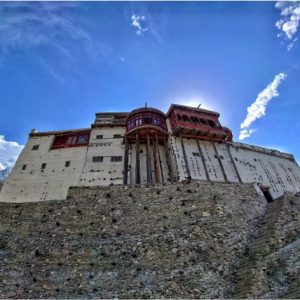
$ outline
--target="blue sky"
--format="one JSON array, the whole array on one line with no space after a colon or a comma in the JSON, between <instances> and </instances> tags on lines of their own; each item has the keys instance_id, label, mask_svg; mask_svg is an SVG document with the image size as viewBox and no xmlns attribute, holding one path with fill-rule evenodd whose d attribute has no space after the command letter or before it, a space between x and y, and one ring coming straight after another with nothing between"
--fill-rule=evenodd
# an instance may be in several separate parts
<instances>
[{"instance_id":1,"label":"blue sky","mask_svg":"<svg viewBox=\"0 0 300 300\"><path fill-rule=\"evenodd\" d=\"M27 140L27 135L32 128L42 131L87 127L93 122L95 112L108 111L128 111L146 104L166 111L171 103L180 103L188 105L197 105L221 112L221 123L233 131L235 141L239 140L240 131L245 129L243 142L273 148L292 153L300 160L300 141L298 132L300 128L300 78L298 28L300 17L300 3L252 2L48 2L0 2L0 168L12 163ZM242 129L241 124L248 125Z\"/></svg>"}]
</instances>

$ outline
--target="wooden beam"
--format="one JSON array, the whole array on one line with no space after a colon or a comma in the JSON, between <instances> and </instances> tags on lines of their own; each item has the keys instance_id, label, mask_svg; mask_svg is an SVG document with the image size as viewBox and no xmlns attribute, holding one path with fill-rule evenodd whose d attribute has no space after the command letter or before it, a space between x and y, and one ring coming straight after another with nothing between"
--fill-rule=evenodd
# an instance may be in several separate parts
<instances>
[{"instance_id":1,"label":"wooden beam","mask_svg":"<svg viewBox=\"0 0 300 300\"><path fill-rule=\"evenodd\" d=\"M220 158L218 153L217 150L217 149L214 142L211 142L215 151L216 155L220 165L223 176L226 182L228 182L228 180L227 176L225 172L224 166L223 166L221 158Z\"/></svg>"},{"instance_id":2,"label":"wooden beam","mask_svg":"<svg viewBox=\"0 0 300 300\"><path fill-rule=\"evenodd\" d=\"M186 167L186 171L187 171L188 178L191 178L191 175L189 167L187 158L184 144L183 139L180 135L182 150L183 154Z\"/></svg>"},{"instance_id":3,"label":"wooden beam","mask_svg":"<svg viewBox=\"0 0 300 300\"><path fill-rule=\"evenodd\" d=\"M172 183L175 181L173 169L171 161L170 154L168 148L167 143L165 139L166 138L163 138L163 142L165 151L166 160L168 168L169 173L170 175L170 179Z\"/></svg>"},{"instance_id":4,"label":"wooden beam","mask_svg":"<svg viewBox=\"0 0 300 300\"><path fill-rule=\"evenodd\" d=\"M140 170L140 154L139 139L139 135L137 130L136 135L136 158L135 175L135 182L136 184L140 184L141 183Z\"/></svg>"},{"instance_id":5,"label":"wooden beam","mask_svg":"<svg viewBox=\"0 0 300 300\"><path fill-rule=\"evenodd\" d=\"M160 183L160 171L158 157L158 151L157 153L158 147L157 138L157 134L155 134L155 140L153 142L153 148L152 146L153 154L154 169L155 179L155 183Z\"/></svg>"},{"instance_id":6,"label":"wooden beam","mask_svg":"<svg viewBox=\"0 0 300 300\"><path fill-rule=\"evenodd\" d=\"M230 156L231 163L232 163L238 179L239 181L239 183L243 183L237 168L234 160L231 153L229 144L226 143L227 148L229 156Z\"/></svg>"},{"instance_id":7,"label":"wooden beam","mask_svg":"<svg viewBox=\"0 0 300 300\"><path fill-rule=\"evenodd\" d=\"M123 176L123 184L126 185L127 185L128 181L128 158L129 144L126 136L125 138L125 148L124 159Z\"/></svg>"},{"instance_id":8,"label":"wooden beam","mask_svg":"<svg viewBox=\"0 0 300 300\"><path fill-rule=\"evenodd\" d=\"M147 182L148 184L152 184L152 169L151 162L150 145L150 140L149 133L147 133L147 137L146 150L146 158L147 162L146 160L147 168Z\"/></svg>"},{"instance_id":9,"label":"wooden beam","mask_svg":"<svg viewBox=\"0 0 300 300\"><path fill-rule=\"evenodd\" d=\"M196 140L198 148L198 150L200 154L201 158L205 173L207 180L208 181L210 182L211 180L209 176L209 175L205 161L205 159L200 145L199 140Z\"/></svg>"},{"instance_id":10,"label":"wooden beam","mask_svg":"<svg viewBox=\"0 0 300 300\"><path fill-rule=\"evenodd\" d=\"M161 174L161 181L164 185L165 181L164 178L164 174L162 165L162 161L159 149L158 140L158 135L156 135L156 139L158 147L157 146L158 154L159 162Z\"/></svg>"}]
</instances>

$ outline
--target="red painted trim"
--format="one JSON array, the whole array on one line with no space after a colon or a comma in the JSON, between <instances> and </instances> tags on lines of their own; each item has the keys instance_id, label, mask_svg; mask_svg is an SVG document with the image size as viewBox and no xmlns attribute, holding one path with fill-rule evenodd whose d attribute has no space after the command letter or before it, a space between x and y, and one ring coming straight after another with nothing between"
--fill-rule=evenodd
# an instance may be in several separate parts
<instances>
[{"instance_id":1,"label":"red painted trim","mask_svg":"<svg viewBox=\"0 0 300 300\"><path fill-rule=\"evenodd\" d=\"M59 134L55 136L52 144L50 150L52 150L66 148L78 147L87 146L89 142L90 136L90 131L86 132L84 132L68 134Z\"/></svg>"}]
</instances>

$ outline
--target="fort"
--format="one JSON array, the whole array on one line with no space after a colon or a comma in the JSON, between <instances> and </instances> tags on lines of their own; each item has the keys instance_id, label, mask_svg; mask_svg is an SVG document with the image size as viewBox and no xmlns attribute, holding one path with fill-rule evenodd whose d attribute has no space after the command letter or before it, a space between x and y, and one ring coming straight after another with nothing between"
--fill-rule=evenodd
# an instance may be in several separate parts
<instances>
[{"instance_id":1,"label":"fort","mask_svg":"<svg viewBox=\"0 0 300 300\"><path fill-rule=\"evenodd\" d=\"M26 144L0 194L0 298L59 298L63 299L124 298L234 298L277 298L300 299L300 193L300 170L293 156L279 151L233 142L231 131L219 123L219 113L181 105L172 105L166 114L154 108L140 108L128 113L97 113L91 128L48 132L32 131Z\"/></svg>"},{"instance_id":2,"label":"fort","mask_svg":"<svg viewBox=\"0 0 300 300\"><path fill-rule=\"evenodd\" d=\"M166 114L155 108L144 107L129 112L118 112L96 113L96 119L90 128L43 132L31 130L28 140L11 173L5 182L0 195L0 202L32 202L48 200L63 200L67 198L68 191L71 186L85 187L115 185L126 185L130 186L174 183L191 179L206 182L249 183L255 184L257 191L264 194L269 202L288 192L296 193L300 191L300 168L292 155L260 147L234 142L231 130L219 124L219 113L204 109L172 104Z\"/></svg>"}]
</instances>

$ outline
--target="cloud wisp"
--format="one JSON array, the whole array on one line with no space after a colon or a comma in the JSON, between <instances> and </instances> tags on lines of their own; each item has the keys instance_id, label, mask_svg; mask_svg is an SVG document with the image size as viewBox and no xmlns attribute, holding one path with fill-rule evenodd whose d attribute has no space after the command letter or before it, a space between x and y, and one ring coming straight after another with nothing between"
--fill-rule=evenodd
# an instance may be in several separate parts
<instances>
[{"instance_id":1,"label":"cloud wisp","mask_svg":"<svg viewBox=\"0 0 300 300\"><path fill-rule=\"evenodd\" d=\"M142 35L143 33L144 32L148 30L148 28L146 27L144 27L146 19L146 17L142 15L142 16L137 15L133 14L131 17L132 22L131 25L135 27L137 29L136 34L138 35Z\"/></svg>"},{"instance_id":2,"label":"cloud wisp","mask_svg":"<svg viewBox=\"0 0 300 300\"><path fill-rule=\"evenodd\" d=\"M0 135L0 172L1 170L10 169L15 163L15 162L23 148L23 146L18 144L17 142L11 141L7 141L4 136L5 135Z\"/></svg>"},{"instance_id":3,"label":"cloud wisp","mask_svg":"<svg viewBox=\"0 0 300 300\"><path fill-rule=\"evenodd\" d=\"M288 41L287 50L290 51L293 47L295 43L298 39L297 37L294 37L298 30L299 25L300 21L300 2L290 2L280 1L276 3L275 7L281 10L281 18L280 20L276 22L275 26L281 31L278 35L278 37L283 37Z\"/></svg>"},{"instance_id":4,"label":"cloud wisp","mask_svg":"<svg viewBox=\"0 0 300 300\"><path fill-rule=\"evenodd\" d=\"M258 95L256 99L247 109L247 115L245 119L240 126L241 130L239 136L239 140L242 140L246 138L251 136L255 131L255 129L249 129L253 122L263 117L266 113L266 109L269 102L275 97L279 96L277 89L281 82L288 76L284 73L280 73L275 76L273 81L262 91Z\"/></svg>"},{"instance_id":5,"label":"cloud wisp","mask_svg":"<svg viewBox=\"0 0 300 300\"><path fill-rule=\"evenodd\" d=\"M110 51L102 42L95 40L88 31L81 25L76 13L78 4L70 2L65 3L45 2L7 2L0 5L0 62L13 53L28 53L29 50L34 52L37 62L51 74L55 77L59 78L59 72L72 70L76 72L76 62L81 60L83 56L87 59L95 61Z\"/></svg>"}]
</instances>

